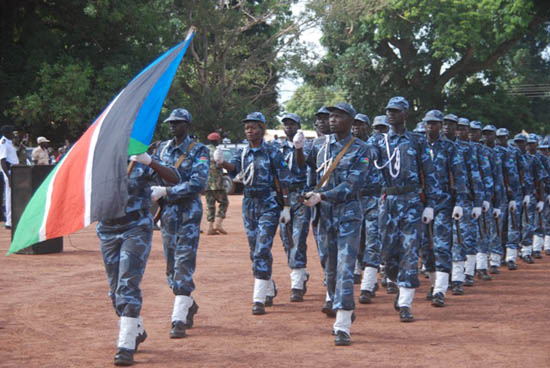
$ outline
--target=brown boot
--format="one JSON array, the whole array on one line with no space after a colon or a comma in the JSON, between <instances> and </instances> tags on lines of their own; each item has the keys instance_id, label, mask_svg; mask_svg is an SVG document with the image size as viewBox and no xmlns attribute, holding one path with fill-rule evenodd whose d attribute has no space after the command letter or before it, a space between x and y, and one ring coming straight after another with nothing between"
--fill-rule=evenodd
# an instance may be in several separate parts
<instances>
[{"instance_id":1,"label":"brown boot","mask_svg":"<svg viewBox=\"0 0 550 368\"><path fill-rule=\"evenodd\" d=\"M217 216L215 226L216 224L215 230L221 234L227 235L226 234L228 233L223 229L222 224L223 219L220 217L218 217Z\"/></svg>"},{"instance_id":2,"label":"brown boot","mask_svg":"<svg viewBox=\"0 0 550 368\"><path fill-rule=\"evenodd\" d=\"M218 233L214 227L214 222L210 222L207 224L209 224L207 232L207 235L218 235Z\"/></svg>"}]
</instances>

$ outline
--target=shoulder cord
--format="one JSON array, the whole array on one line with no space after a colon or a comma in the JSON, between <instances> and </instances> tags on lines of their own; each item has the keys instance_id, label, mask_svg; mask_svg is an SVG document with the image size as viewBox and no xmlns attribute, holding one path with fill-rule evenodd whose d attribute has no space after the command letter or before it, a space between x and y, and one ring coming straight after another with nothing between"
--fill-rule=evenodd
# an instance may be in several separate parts
<instances>
[{"instance_id":1,"label":"shoulder cord","mask_svg":"<svg viewBox=\"0 0 550 368\"><path fill-rule=\"evenodd\" d=\"M242 152L241 159L241 174L242 180L244 185L247 186L252 184L254 180L255 165L254 164L254 156L251 163L243 170L244 167L245 157L248 152L248 147L245 147Z\"/></svg>"},{"instance_id":2,"label":"shoulder cord","mask_svg":"<svg viewBox=\"0 0 550 368\"><path fill-rule=\"evenodd\" d=\"M324 148L324 157L323 162L316 170L317 173L320 173L321 177L324 176L329 167L331 166L333 161L333 157L329 157L329 147L330 135L326 135L325 138L326 136L325 142L318 154L319 155ZM323 186L327 184L328 181L323 184Z\"/></svg>"},{"instance_id":3,"label":"shoulder cord","mask_svg":"<svg viewBox=\"0 0 550 368\"><path fill-rule=\"evenodd\" d=\"M374 161L375 167L379 170L383 170L387 165L391 177L395 179L399 176L400 170L400 155L399 144L394 150L392 154L391 151L387 133L383 133L386 148L386 152L388 157L388 161L385 164L381 165L378 164L378 159ZM394 159L395 161L393 166L393 170L391 164Z\"/></svg>"},{"instance_id":4,"label":"shoulder cord","mask_svg":"<svg viewBox=\"0 0 550 368\"><path fill-rule=\"evenodd\" d=\"M165 153L168 147L172 142L172 139L168 141L161 151L159 157L162 161L163 159L164 153Z\"/></svg>"}]
</instances>

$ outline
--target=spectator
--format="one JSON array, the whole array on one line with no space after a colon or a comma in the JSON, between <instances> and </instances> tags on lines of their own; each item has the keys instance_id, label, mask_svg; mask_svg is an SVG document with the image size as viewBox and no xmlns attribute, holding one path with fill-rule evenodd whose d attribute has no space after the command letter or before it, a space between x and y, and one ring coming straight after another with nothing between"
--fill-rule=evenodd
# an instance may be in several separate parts
<instances>
[{"instance_id":1,"label":"spectator","mask_svg":"<svg viewBox=\"0 0 550 368\"><path fill-rule=\"evenodd\" d=\"M11 229L11 181L10 170L11 166L19 163L17 156L17 153L12 143L14 127L9 125L7 125L2 128L2 134L3 136L0 140L0 165L4 180L5 188L4 186L5 224L6 229Z\"/></svg>"},{"instance_id":2,"label":"spectator","mask_svg":"<svg viewBox=\"0 0 550 368\"><path fill-rule=\"evenodd\" d=\"M48 143L50 142L46 137L41 136L37 138L38 147L35 148L32 153L32 160L33 164L38 165L50 165L50 155L48 149Z\"/></svg>"}]
</instances>

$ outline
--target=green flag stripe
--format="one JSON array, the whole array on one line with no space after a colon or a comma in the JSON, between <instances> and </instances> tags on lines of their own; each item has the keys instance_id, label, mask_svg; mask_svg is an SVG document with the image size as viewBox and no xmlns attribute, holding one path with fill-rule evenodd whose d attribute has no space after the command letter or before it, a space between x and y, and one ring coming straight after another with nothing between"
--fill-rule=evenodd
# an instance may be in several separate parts
<instances>
[{"instance_id":1,"label":"green flag stripe","mask_svg":"<svg viewBox=\"0 0 550 368\"><path fill-rule=\"evenodd\" d=\"M128 149L128 155L135 155L147 152L148 147L149 146L131 137L130 138Z\"/></svg>"}]
</instances>

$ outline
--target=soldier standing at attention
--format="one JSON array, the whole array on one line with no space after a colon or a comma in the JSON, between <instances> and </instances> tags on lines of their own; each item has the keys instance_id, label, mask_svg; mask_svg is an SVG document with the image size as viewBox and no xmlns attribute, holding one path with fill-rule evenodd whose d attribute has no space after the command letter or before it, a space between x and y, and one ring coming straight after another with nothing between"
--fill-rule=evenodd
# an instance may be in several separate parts
<instances>
[{"instance_id":1,"label":"soldier standing at attention","mask_svg":"<svg viewBox=\"0 0 550 368\"><path fill-rule=\"evenodd\" d=\"M114 359L115 365L129 366L134 364L133 356L139 346L147 337L140 315L142 304L140 285L151 249L153 233L153 219L150 213L151 199L156 200L159 191L151 190L151 185L156 184L172 185L177 184L180 178L176 170L152 158L146 152L136 156L131 156L130 160L137 162L128 179L128 200L125 213L122 217L100 220L96 228L109 285L109 295L116 313L120 317L119 324L118 350Z\"/></svg>"},{"instance_id":2,"label":"soldier standing at attention","mask_svg":"<svg viewBox=\"0 0 550 368\"><path fill-rule=\"evenodd\" d=\"M328 253L325 270L327 289L329 299L323 307L323 312L331 317L336 310L336 321L333 326L336 346L351 345L350 331L355 307L353 294L354 290L353 273L359 247L362 214L360 199L360 189L365 183L368 166L373 164L367 154L366 144L351 136L351 129L356 112L350 104L342 102L327 108L330 112L329 122L331 133L322 147L314 146L307 157L307 163L316 174L315 189L304 195L306 205L311 207L321 203L319 237Z\"/></svg>"},{"instance_id":3,"label":"soldier standing at attention","mask_svg":"<svg viewBox=\"0 0 550 368\"><path fill-rule=\"evenodd\" d=\"M186 336L186 329L193 327L193 316L198 312L198 306L191 295L195 288L193 276L195 270L202 214L202 203L199 195L206 187L210 165L210 157L208 148L202 144L194 142L188 135L188 130L192 120L191 114L185 109L179 108L172 111L170 115L164 122L169 124L173 138L167 141L161 142L158 148L159 156L162 161L176 168L181 178L180 183L172 187L153 187L153 193L163 200L159 204L161 208L161 228L165 259L167 264L166 271L168 284L175 296L170 334L170 338L181 338Z\"/></svg>"},{"instance_id":4,"label":"soldier standing at attention","mask_svg":"<svg viewBox=\"0 0 550 368\"><path fill-rule=\"evenodd\" d=\"M272 266L273 260L271 250L278 223L283 222L289 222L291 218L290 205L287 188L289 174L287 166L280 151L274 145L266 143L263 138L266 130L266 121L264 115L259 112L252 112L243 121L248 146L235 153L230 162L225 161L221 150L217 150L214 155L217 164L227 170L232 175L240 174L245 188L242 209L242 216L249 245L254 277L254 289L252 314L257 315L265 314L265 307L273 306L273 299L276 295L276 288L272 276ZM278 190L282 196L282 203L277 202Z\"/></svg>"},{"instance_id":5,"label":"soldier standing at attention","mask_svg":"<svg viewBox=\"0 0 550 368\"><path fill-rule=\"evenodd\" d=\"M207 206L207 220L209 224L207 235L228 234L222 226L222 222L225 217L229 202L227 194L224 186L223 169L218 166L213 158L213 154L215 151L221 140L221 136L216 131L207 136L209 143L207 146L210 152L210 168L208 178L207 188L205 194ZM217 201L219 203L218 212L216 217L216 203ZM214 225L214 218L216 218L216 221Z\"/></svg>"},{"instance_id":6,"label":"soldier standing at attention","mask_svg":"<svg viewBox=\"0 0 550 368\"><path fill-rule=\"evenodd\" d=\"M19 162L16 150L12 143L14 127L10 125L2 126L1 134L2 132L2 137L0 140L0 169L1 169L4 181L4 206L5 228L10 230L12 225L11 218L11 166L14 165L19 164Z\"/></svg>"},{"instance_id":7,"label":"soldier standing at attention","mask_svg":"<svg viewBox=\"0 0 550 368\"><path fill-rule=\"evenodd\" d=\"M310 149L305 146L305 137L300 130L301 124L300 117L292 113L286 113L282 119L286 138L279 147L289 171L288 186L288 191L291 219L287 222L280 222L280 236L286 252L288 265L291 270L290 276L291 280L291 302L302 302L307 289L306 284L309 278L309 274L306 269L307 263L307 246L306 241L309 231L311 216L311 210L298 200L300 195L306 189L307 175L307 167L304 160Z\"/></svg>"},{"instance_id":8,"label":"soldier standing at attention","mask_svg":"<svg viewBox=\"0 0 550 368\"><path fill-rule=\"evenodd\" d=\"M538 137L534 134L530 134L527 141L527 150L529 158L536 162L535 191L534 195L537 202L536 207L536 215L531 218L534 223L533 247L532 256L537 259L542 258L542 252L544 243L543 222L542 218L544 209L544 200L545 184L549 177L550 176L542 160L542 155L537 151L538 143Z\"/></svg>"},{"instance_id":9,"label":"soldier standing at attention","mask_svg":"<svg viewBox=\"0 0 550 368\"><path fill-rule=\"evenodd\" d=\"M429 273L433 289L431 301L433 307L441 307L445 306L445 295L448 289L449 277L452 267L453 227L453 222L462 219L465 205L466 189L463 161L454 142L440 134L444 117L440 110L432 110L427 112L423 120L426 122L426 134L430 155L437 174L441 189L441 196L435 207L435 216L432 229L428 229L431 223L424 226L422 259L426 259L426 268Z\"/></svg>"},{"instance_id":10,"label":"soldier standing at attention","mask_svg":"<svg viewBox=\"0 0 550 368\"><path fill-rule=\"evenodd\" d=\"M435 204L441 197L438 181L427 146L408 131L405 124L409 108L407 100L400 96L391 98L386 107L386 115L391 126L389 133L377 138L375 143L376 157L375 165L382 173L382 197L380 201L379 227L381 232L382 252L387 277L398 284L399 292L395 297L394 308L400 313L401 322L410 322L414 320L411 309L416 287L419 287L418 272L418 256L421 240L422 222L427 224L433 221Z\"/></svg>"}]
</instances>

